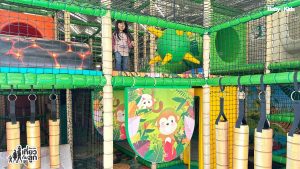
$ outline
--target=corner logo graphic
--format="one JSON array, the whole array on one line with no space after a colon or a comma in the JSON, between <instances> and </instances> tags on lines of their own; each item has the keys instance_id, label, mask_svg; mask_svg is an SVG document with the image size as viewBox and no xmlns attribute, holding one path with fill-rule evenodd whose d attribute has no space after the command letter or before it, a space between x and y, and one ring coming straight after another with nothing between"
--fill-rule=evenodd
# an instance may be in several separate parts
<instances>
[{"instance_id":1,"label":"corner logo graphic","mask_svg":"<svg viewBox=\"0 0 300 169\"><path fill-rule=\"evenodd\" d=\"M267 10L270 11L278 12L282 11L289 12L294 12L295 10L295 8L291 7L285 7L281 8L279 7L275 7L275 5L267 5Z\"/></svg>"},{"instance_id":2,"label":"corner logo graphic","mask_svg":"<svg viewBox=\"0 0 300 169\"><path fill-rule=\"evenodd\" d=\"M21 145L18 145L11 155L8 156L8 163L15 164L24 164L33 163L33 162L38 160L38 153L37 148L33 147L29 147L27 144L23 149Z\"/></svg>"}]
</instances>

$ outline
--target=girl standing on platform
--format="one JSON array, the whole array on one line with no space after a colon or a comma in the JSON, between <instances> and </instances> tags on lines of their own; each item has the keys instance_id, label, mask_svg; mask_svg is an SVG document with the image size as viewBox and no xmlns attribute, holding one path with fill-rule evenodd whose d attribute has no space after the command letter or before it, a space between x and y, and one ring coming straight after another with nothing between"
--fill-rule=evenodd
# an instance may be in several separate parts
<instances>
[{"instance_id":1,"label":"girl standing on platform","mask_svg":"<svg viewBox=\"0 0 300 169\"><path fill-rule=\"evenodd\" d=\"M113 45L113 50L115 55L116 63L116 70L119 71L128 71L128 67L129 53L131 48L133 48L134 44L133 38L131 34L129 32L127 22L123 21L117 20L115 24L115 30L113 33L113 37L112 41Z\"/></svg>"}]
</instances>

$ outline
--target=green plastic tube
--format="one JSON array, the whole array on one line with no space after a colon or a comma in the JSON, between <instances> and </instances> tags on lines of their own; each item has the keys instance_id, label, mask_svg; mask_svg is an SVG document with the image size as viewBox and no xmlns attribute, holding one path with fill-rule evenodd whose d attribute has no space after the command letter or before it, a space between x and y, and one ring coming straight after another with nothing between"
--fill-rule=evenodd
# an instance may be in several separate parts
<instances>
[{"instance_id":1,"label":"green plastic tube","mask_svg":"<svg viewBox=\"0 0 300 169\"><path fill-rule=\"evenodd\" d=\"M16 6L8 4L1 4L0 7L0 9L8 10L10 11L21 12L25 12L33 14L41 15L45 16L54 15L54 12L50 11L43 11L32 8L25 7L21 6Z\"/></svg>"},{"instance_id":2,"label":"green plastic tube","mask_svg":"<svg viewBox=\"0 0 300 169\"><path fill-rule=\"evenodd\" d=\"M288 114L282 113L284 114L275 114L267 115L268 119L272 122L281 122L292 123L294 120L294 115L292 114Z\"/></svg>"},{"instance_id":3,"label":"green plastic tube","mask_svg":"<svg viewBox=\"0 0 300 169\"><path fill-rule=\"evenodd\" d=\"M199 166L199 162L197 161L192 161L191 160L190 165L194 167L198 167Z\"/></svg>"},{"instance_id":4,"label":"green plastic tube","mask_svg":"<svg viewBox=\"0 0 300 169\"><path fill-rule=\"evenodd\" d=\"M33 94L40 95L50 95L52 93L51 90L40 91L38 90L33 92L35 93ZM24 91L19 91L15 90L14 93L14 94L18 96L19 95L28 95L32 94L32 92L28 90ZM9 95L10 93L10 91L8 90L3 90L5 91L0 91L0 95Z\"/></svg>"},{"instance_id":5,"label":"green plastic tube","mask_svg":"<svg viewBox=\"0 0 300 169\"><path fill-rule=\"evenodd\" d=\"M57 88L63 89L74 88L90 88L97 87L105 85L106 81L103 76L75 75L67 74L41 74L25 73L27 74L19 73L0 73L0 88L5 89L10 89L11 84L12 85L16 86L16 89L30 89L32 84L35 89L51 89L53 84ZM213 78L206 80L202 78L161 78L139 77L127 77L117 76L112 78L112 85L115 87L142 86L174 86L172 87L188 86L192 87L203 86L207 84L211 86L219 86L219 78ZM293 72L287 72L283 73L274 73L268 74L264 76L264 83L267 84L293 83ZM247 75L241 77L241 85L256 85L260 84L260 75ZM228 86L232 85L236 86L237 84L238 76L231 76L222 78L222 85ZM300 80L300 76L298 76L298 83Z\"/></svg>"},{"instance_id":6,"label":"green plastic tube","mask_svg":"<svg viewBox=\"0 0 300 169\"><path fill-rule=\"evenodd\" d=\"M206 30L201 27L194 25L195 26L190 26L183 24L178 23L169 21L155 17L151 16L147 16L134 14L126 12L114 11L112 10L111 14L112 18L141 24L146 24L152 26L156 26L160 27L180 30L193 32L202 34L206 32ZM38 7L42 7L48 9L61 10L65 10L74 13L78 13L95 16L103 16L106 14L107 10L105 9L88 7L86 6L80 6L73 4L68 4L63 2L39 0L8 0L6 1L10 2L29 5Z\"/></svg>"},{"instance_id":7,"label":"green plastic tube","mask_svg":"<svg viewBox=\"0 0 300 169\"><path fill-rule=\"evenodd\" d=\"M272 155L272 161L282 164L286 164L286 157L274 155Z\"/></svg>"},{"instance_id":8,"label":"green plastic tube","mask_svg":"<svg viewBox=\"0 0 300 169\"><path fill-rule=\"evenodd\" d=\"M219 78L213 78L205 80L206 79L200 78L162 78L140 77L123 77L119 76L117 77L113 77L112 82L113 86L115 87L138 86L175 86L173 87L180 86L202 86L206 84L210 85L211 86L219 86ZM281 73L273 73L264 75L264 84L272 84L289 83L293 83L293 77L294 73L292 72L285 72ZM260 83L260 79L261 75L244 75L246 76L241 76L241 85L259 85ZM222 78L222 85L230 86L231 85L237 86L238 84L238 76L227 76ZM298 83L300 80L300 76L298 76Z\"/></svg>"},{"instance_id":9,"label":"green plastic tube","mask_svg":"<svg viewBox=\"0 0 300 169\"><path fill-rule=\"evenodd\" d=\"M240 18L234 19L225 23L220 24L212 27L207 31L210 32L215 32L220 30L223 29L238 25L238 24L245 23L249 21L258 19L262 17L270 15L276 12L277 11L272 11L265 9L267 10L260 11L253 13L251 13L247 15ZM300 6L300 0L294 0L294 1L281 5L277 6L277 8L283 9L287 7L296 7Z\"/></svg>"},{"instance_id":10,"label":"green plastic tube","mask_svg":"<svg viewBox=\"0 0 300 169\"><path fill-rule=\"evenodd\" d=\"M29 5L37 7L40 7L48 9L57 10L64 10L75 13L79 13L88 15L97 16L103 16L106 14L106 10L104 9L100 9L88 7L83 7L72 4L69 4L61 2L55 1L37 0L6 0L9 2L13 2L13 3Z\"/></svg>"},{"instance_id":11,"label":"green plastic tube","mask_svg":"<svg viewBox=\"0 0 300 169\"><path fill-rule=\"evenodd\" d=\"M268 66L269 69L274 71L279 70L288 70L299 69L300 65L300 61L299 60L295 60L293 61L288 61L284 62L272 63Z\"/></svg>"},{"instance_id":12,"label":"green plastic tube","mask_svg":"<svg viewBox=\"0 0 300 169\"><path fill-rule=\"evenodd\" d=\"M85 88L93 88L97 87L102 86L106 83L106 79L102 76L81 75L61 74L44 74L22 73L0 73L0 88L3 89L10 89L12 84L14 88L15 89L31 89L32 84L34 89L52 89L53 84L56 89L62 89Z\"/></svg>"}]
</instances>

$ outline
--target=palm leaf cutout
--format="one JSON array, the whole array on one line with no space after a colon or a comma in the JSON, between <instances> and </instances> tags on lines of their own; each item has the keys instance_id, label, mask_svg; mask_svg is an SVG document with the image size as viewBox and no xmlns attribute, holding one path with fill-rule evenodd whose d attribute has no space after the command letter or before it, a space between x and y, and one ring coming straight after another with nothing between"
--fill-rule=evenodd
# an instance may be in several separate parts
<instances>
[{"instance_id":1,"label":"palm leaf cutout","mask_svg":"<svg viewBox=\"0 0 300 169\"><path fill-rule=\"evenodd\" d=\"M180 104L177 109L176 111L180 110L186 101L186 99L178 97L174 97L173 99L175 102L179 102Z\"/></svg>"}]
</instances>

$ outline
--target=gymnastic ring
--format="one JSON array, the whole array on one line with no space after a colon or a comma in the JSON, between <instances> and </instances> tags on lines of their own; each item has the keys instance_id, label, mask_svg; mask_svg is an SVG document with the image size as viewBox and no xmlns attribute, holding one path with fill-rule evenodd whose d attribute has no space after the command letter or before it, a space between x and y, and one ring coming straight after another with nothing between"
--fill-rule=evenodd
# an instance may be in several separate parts
<instances>
[{"instance_id":1,"label":"gymnastic ring","mask_svg":"<svg viewBox=\"0 0 300 169\"><path fill-rule=\"evenodd\" d=\"M59 95L55 94L51 93L49 96L49 98L51 101L54 100L57 100L58 96ZM54 96L56 97L53 99L52 98Z\"/></svg>"},{"instance_id":2,"label":"gymnastic ring","mask_svg":"<svg viewBox=\"0 0 300 169\"><path fill-rule=\"evenodd\" d=\"M241 92L239 92L238 96L239 96L239 99L243 99L244 100L246 96L245 92L243 91ZM241 97L242 95L242 98L240 98Z\"/></svg>"},{"instance_id":3,"label":"gymnastic ring","mask_svg":"<svg viewBox=\"0 0 300 169\"><path fill-rule=\"evenodd\" d=\"M293 96L296 92L300 93L300 91L294 91L292 92L290 97L292 101L296 101L293 99Z\"/></svg>"},{"instance_id":4,"label":"gymnastic ring","mask_svg":"<svg viewBox=\"0 0 300 169\"><path fill-rule=\"evenodd\" d=\"M261 97L260 97L262 93L265 93L266 96L266 92L265 91L261 91L260 93L259 91L258 97L261 102Z\"/></svg>"},{"instance_id":5,"label":"gymnastic ring","mask_svg":"<svg viewBox=\"0 0 300 169\"><path fill-rule=\"evenodd\" d=\"M29 96L28 94L28 99L29 101L36 101L37 100L37 96L34 94L30 94ZM34 96L34 99L32 100L30 98L30 96Z\"/></svg>"},{"instance_id":6,"label":"gymnastic ring","mask_svg":"<svg viewBox=\"0 0 300 169\"><path fill-rule=\"evenodd\" d=\"M14 94L9 94L7 98L8 98L9 102L14 101L18 100L17 99L17 96ZM10 97L10 96L14 96L16 98L11 100Z\"/></svg>"}]
</instances>

